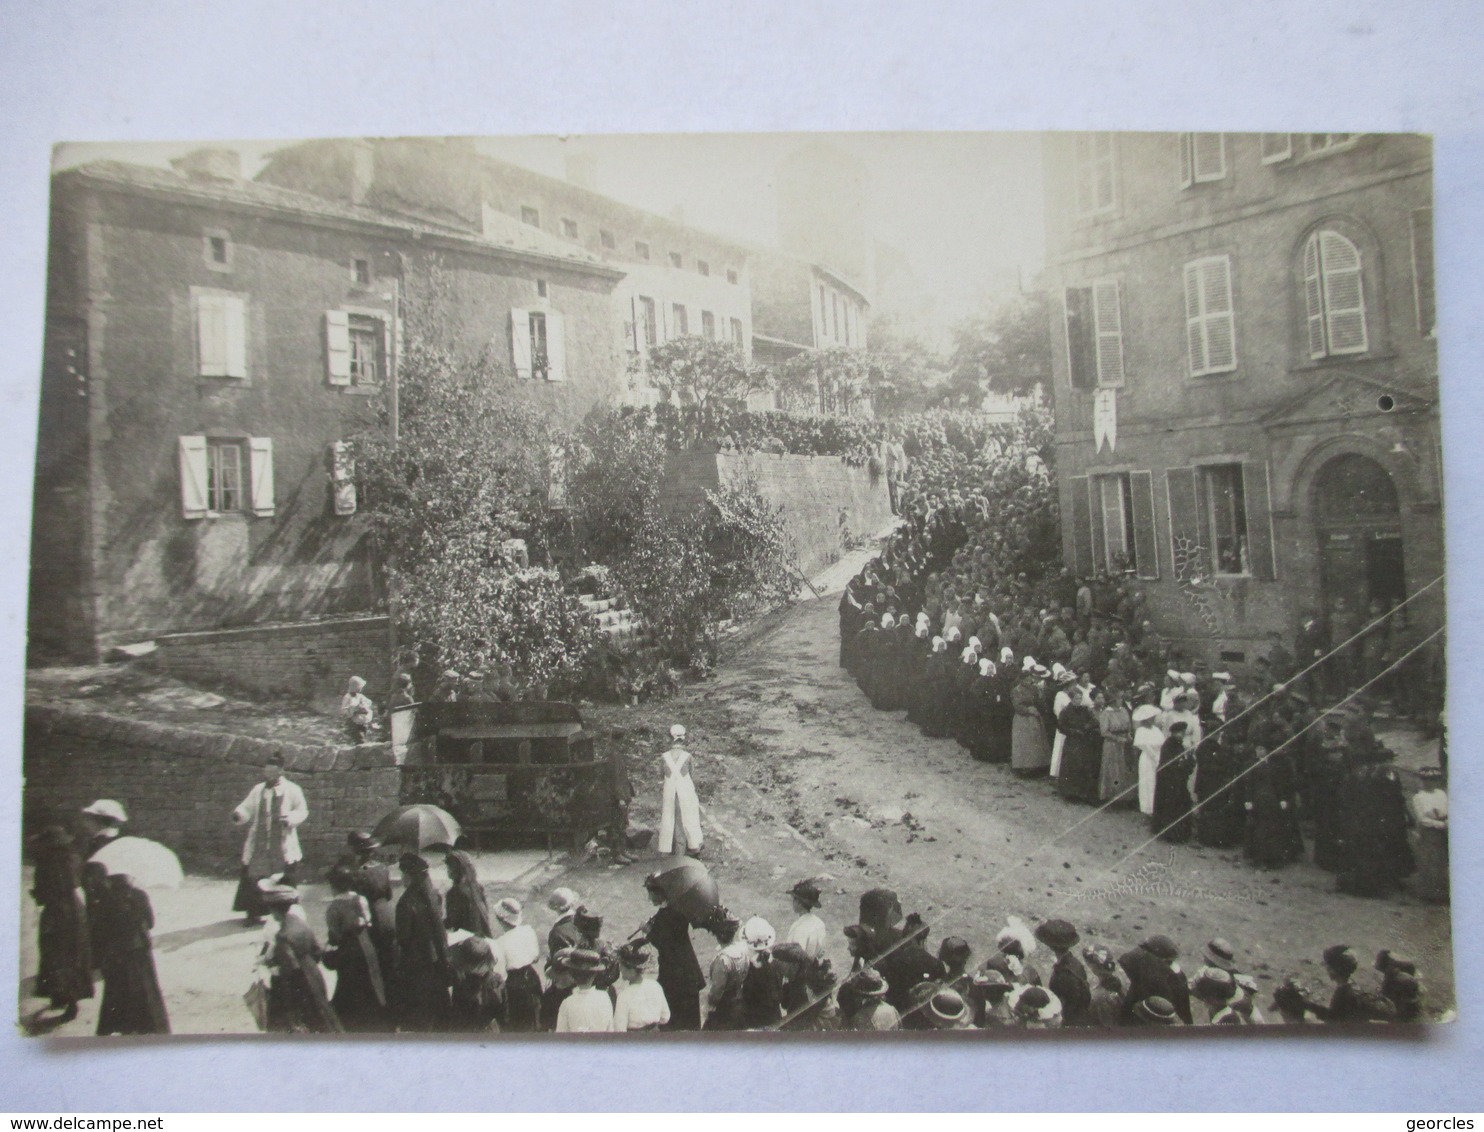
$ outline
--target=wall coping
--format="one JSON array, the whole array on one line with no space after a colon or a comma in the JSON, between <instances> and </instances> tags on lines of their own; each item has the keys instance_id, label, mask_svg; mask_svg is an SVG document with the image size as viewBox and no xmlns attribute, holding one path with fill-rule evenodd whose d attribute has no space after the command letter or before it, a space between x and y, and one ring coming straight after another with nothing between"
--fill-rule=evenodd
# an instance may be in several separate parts
<instances>
[{"instance_id":1,"label":"wall coping","mask_svg":"<svg viewBox=\"0 0 1484 1132\"><path fill-rule=\"evenodd\" d=\"M270 637L301 635L316 635L328 629L368 627L388 624L388 617L384 614L372 614L305 622L286 622L270 624L162 634L155 638L157 645L164 646L174 643L210 643L215 641L257 636Z\"/></svg>"},{"instance_id":2,"label":"wall coping","mask_svg":"<svg viewBox=\"0 0 1484 1132\"><path fill-rule=\"evenodd\" d=\"M123 745L150 747L170 754L243 766L261 767L271 754L282 755L287 772L303 774L396 767L390 744L368 744L353 746L308 745L146 721L112 713L86 711L55 705L29 704L25 713L25 726Z\"/></svg>"}]
</instances>

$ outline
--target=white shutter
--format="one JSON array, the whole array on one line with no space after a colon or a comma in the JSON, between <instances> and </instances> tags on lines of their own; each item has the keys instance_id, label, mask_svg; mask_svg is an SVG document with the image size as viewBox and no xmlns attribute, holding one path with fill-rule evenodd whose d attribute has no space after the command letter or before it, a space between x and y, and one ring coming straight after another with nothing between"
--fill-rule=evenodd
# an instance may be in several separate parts
<instances>
[{"instance_id":1,"label":"white shutter","mask_svg":"<svg viewBox=\"0 0 1484 1132\"><path fill-rule=\"evenodd\" d=\"M250 451L251 509L257 517L272 517L275 513L273 457L273 443L271 438L254 437L249 440Z\"/></svg>"},{"instance_id":2,"label":"white shutter","mask_svg":"<svg viewBox=\"0 0 1484 1132\"><path fill-rule=\"evenodd\" d=\"M1185 291L1187 332L1192 376L1231 371L1236 366L1235 347L1234 309L1228 255L1195 261L1185 266Z\"/></svg>"},{"instance_id":3,"label":"white shutter","mask_svg":"<svg viewBox=\"0 0 1484 1132\"><path fill-rule=\"evenodd\" d=\"M178 452L182 513L184 518L191 520L205 518L208 512L207 483L208 479L206 441L205 436L179 436L178 441Z\"/></svg>"},{"instance_id":4,"label":"white shutter","mask_svg":"<svg viewBox=\"0 0 1484 1132\"><path fill-rule=\"evenodd\" d=\"M1318 237L1317 233L1309 237L1305 245L1303 262L1308 344L1310 359L1320 359L1326 355L1326 346Z\"/></svg>"},{"instance_id":5,"label":"white shutter","mask_svg":"<svg viewBox=\"0 0 1484 1132\"><path fill-rule=\"evenodd\" d=\"M1225 175L1224 133L1197 133L1192 135L1194 178L1196 182L1207 182L1223 179Z\"/></svg>"},{"instance_id":6,"label":"white shutter","mask_svg":"<svg viewBox=\"0 0 1484 1132\"><path fill-rule=\"evenodd\" d=\"M1116 280L1106 280L1092 284L1093 297L1098 383L1103 386L1122 386L1124 382L1124 364L1119 285Z\"/></svg>"},{"instance_id":7,"label":"white shutter","mask_svg":"<svg viewBox=\"0 0 1484 1132\"><path fill-rule=\"evenodd\" d=\"M220 377L228 375L229 357L227 318L224 295L200 294L197 298L197 326L198 372L200 376Z\"/></svg>"},{"instance_id":8,"label":"white shutter","mask_svg":"<svg viewBox=\"0 0 1484 1132\"><path fill-rule=\"evenodd\" d=\"M1261 160L1263 164L1271 164L1289 159L1292 154L1291 134L1283 133L1263 133L1261 137Z\"/></svg>"},{"instance_id":9,"label":"white shutter","mask_svg":"<svg viewBox=\"0 0 1484 1132\"><path fill-rule=\"evenodd\" d=\"M330 310L325 313L327 372L327 379L331 385L349 385L351 381L351 355L349 333L349 316L344 310Z\"/></svg>"},{"instance_id":10,"label":"white shutter","mask_svg":"<svg viewBox=\"0 0 1484 1132\"><path fill-rule=\"evenodd\" d=\"M1349 354L1364 353L1368 346L1362 279L1361 256L1355 245L1337 232L1326 230L1319 233L1319 255L1322 272L1328 350L1329 354Z\"/></svg>"},{"instance_id":11,"label":"white shutter","mask_svg":"<svg viewBox=\"0 0 1484 1132\"><path fill-rule=\"evenodd\" d=\"M532 375L532 366L529 310L516 308L511 311L510 328L512 355L512 362L519 380L530 380Z\"/></svg>"},{"instance_id":12,"label":"white shutter","mask_svg":"<svg viewBox=\"0 0 1484 1132\"><path fill-rule=\"evenodd\" d=\"M225 296L222 301L226 338L226 376L234 378L247 378L246 349L246 313L244 300L236 296Z\"/></svg>"},{"instance_id":13,"label":"white shutter","mask_svg":"<svg viewBox=\"0 0 1484 1132\"><path fill-rule=\"evenodd\" d=\"M1207 358L1201 313L1202 291L1201 271L1199 261L1184 265L1184 289L1190 373L1195 376L1207 371Z\"/></svg>"},{"instance_id":14,"label":"white shutter","mask_svg":"<svg viewBox=\"0 0 1484 1132\"><path fill-rule=\"evenodd\" d=\"M564 323L561 313L554 311L546 311L548 365L546 378L550 382L561 382L566 380L566 365L564 335Z\"/></svg>"}]
</instances>

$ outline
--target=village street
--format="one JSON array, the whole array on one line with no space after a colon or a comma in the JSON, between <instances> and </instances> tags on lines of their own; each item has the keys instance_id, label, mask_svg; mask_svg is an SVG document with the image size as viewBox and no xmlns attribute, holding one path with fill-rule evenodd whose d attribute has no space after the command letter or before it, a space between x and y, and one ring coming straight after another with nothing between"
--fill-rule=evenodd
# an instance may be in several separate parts
<instances>
[{"instance_id":1,"label":"village street","mask_svg":"<svg viewBox=\"0 0 1484 1132\"><path fill-rule=\"evenodd\" d=\"M740 916L763 915L783 934L791 918L786 890L797 878L820 877L836 970L850 965L840 928L854 921L860 892L888 885L932 926L931 948L948 935L963 936L982 959L1007 916L1069 918L1087 939L1120 951L1157 932L1173 937L1191 971L1206 940L1223 936L1261 983L1265 1007L1273 985L1294 974L1325 994L1320 952L1331 943L1350 943L1362 957L1388 947L1414 956L1421 968L1434 1017L1454 1002L1448 912L1407 895L1380 902L1336 894L1331 875L1307 863L1264 874L1243 863L1239 852L1155 843L1129 856L1148 836L1143 819L1128 810L1101 812L1063 802L1046 782L1020 782L1006 767L976 763L953 740L924 738L902 713L877 713L838 664L836 594L862 556L857 552L816 582L826 591L750 627L736 640L716 675L668 701L631 708L583 705L587 725L627 752L636 793L632 817L641 826L657 824L660 758L671 722L684 722L704 812L706 856L727 905ZM154 893L159 975L176 1033L240 1032L247 1020L242 1000L263 937L230 912L234 881L192 876L181 890ZM575 862L537 850L477 857L490 900L513 894L527 903L527 917L543 934L550 921L543 898L556 885L570 886L605 917L605 936L619 943L651 914L641 879L656 863L649 853L625 868L597 860ZM35 971L35 908L24 901L22 973ZM326 886L305 886L305 911L322 939ZM99 1002L95 997L57 1034L91 1034ZM697 950L704 965L715 950L714 940L697 932ZM43 1005L22 990L22 1017Z\"/></svg>"}]
</instances>

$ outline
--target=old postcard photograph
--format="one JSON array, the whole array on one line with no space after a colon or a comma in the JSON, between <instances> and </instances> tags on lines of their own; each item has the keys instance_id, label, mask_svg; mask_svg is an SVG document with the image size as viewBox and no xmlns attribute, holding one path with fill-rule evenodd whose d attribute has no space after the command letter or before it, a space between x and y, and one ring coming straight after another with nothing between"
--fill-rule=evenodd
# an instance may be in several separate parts
<instances>
[{"instance_id":1,"label":"old postcard photograph","mask_svg":"<svg viewBox=\"0 0 1484 1132\"><path fill-rule=\"evenodd\" d=\"M53 165L26 657L19 1027L35 1037L252 1034L617 1035L943 1031L1013 1040L1018 1031L1312 1026L1351 1036L1456 1018L1450 905L1445 570L1431 138L1398 133L922 133L451 137L60 144Z\"/></svg>"}]
</instances>

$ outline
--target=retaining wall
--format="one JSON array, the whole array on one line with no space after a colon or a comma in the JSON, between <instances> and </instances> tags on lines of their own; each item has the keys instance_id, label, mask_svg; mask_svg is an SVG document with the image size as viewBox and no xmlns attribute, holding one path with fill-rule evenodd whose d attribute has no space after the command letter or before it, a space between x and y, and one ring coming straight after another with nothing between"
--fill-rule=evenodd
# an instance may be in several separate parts
<instances>
[{"instance_id":1,"label":"retaining wall","mask_svg":"<svg viewBox=\"0 0 1484 1132\"><path fill-rule=\"evenodd\" d=\"M33 705L25 711L23 822L29 833L54 820L71 828L80 809L98 798L114 798L124 805L131 819L125 832L157 840L173 848L190 867L229 875L239 869L244 830L232 824L231 813L260 778L263 764L273 752L284 756L287 777L303 788L311 815L298 831L307 866L320 873L343 852L348 832L368 828L399 803L401 774L387 745L371 744L354 747L315 747L177 727L107 714Z\"/></svg>"},{"instance_id":2,"label":"retaining wall","mask_svg":"<svg viewBox=\"0 0 1484 1132\"><path fill-rule=\"evenodd\" d=\"M153 662L163 671L196 685L214 685L266 698L285 698L329 711L337 710L349 676L359 675L367 680L366 694L381 705L389 692L391 668L390 630L387 616L364 617L175 634L157 638Z\"/></svg>"},{"instance_id":3,"label":"retaining wall","mask_svg":"<svg viewBox=\"0 0 1484 1132\"><path fill-rule=\"evenodd\" d=\"M701 505L706 491L739 481L751 470L765 499L782 508L785 525L794 542L802 570L810 576L836 560L844 549L840 512L844 509L846 526L855 537L880 531L892 518L885 474L873 477L866 467L851 467L838 457L789 455L686 452L668 457L661 501L666 507L676 511Z\"/></svg>"}]
</instances>

